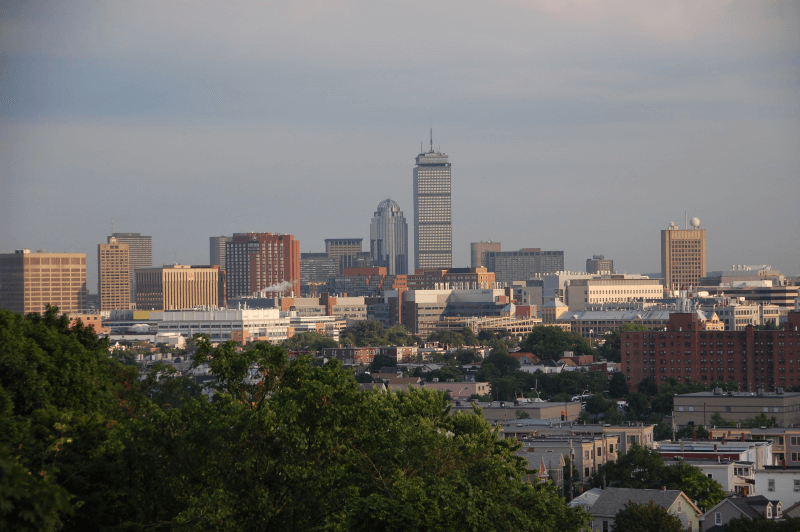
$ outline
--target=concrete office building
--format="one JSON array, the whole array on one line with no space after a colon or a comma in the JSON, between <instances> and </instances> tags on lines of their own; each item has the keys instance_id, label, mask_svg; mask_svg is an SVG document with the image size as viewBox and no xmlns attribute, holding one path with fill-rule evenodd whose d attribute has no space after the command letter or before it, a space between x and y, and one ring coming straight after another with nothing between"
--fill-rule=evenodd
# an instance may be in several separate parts
<instances>
[{"instance_id":1,"label":"concrete office building","mask_svg":"<svg viewBox=\"0 0 800 532\"><path fill-rule=\"evenodd\" d=\"M566 292L566 303L571 311L581 311L592 305L599 305L604 303L625 302L647 299L663 299L663 287L658 280L636 275L620 274L614 274L590 279L574 279L567 281Z\"/></svg>"},{"instance_id":2,"label":"concrete office building","mask_svg":"<svg viewBox=\"0 0 800 532\"><path fill-rule=\"evenodd\" d=\"M490 251L495 252L501 252L501 243L489 241L487 242L475 242L471 243L471 268L486 267L486 253Z\"/></svg>"},{"instance_id":3,"label":"concrete office building","mask_svg":"<svg viewBox=\"0 0 800 532\"><path fill-rule=\"evenodd\" d=\"M314 286L325 285L328 279L339 275L339 260L329 257L327 253L301 253L300 261L301 281L301 286L304 291Z\"/></svg>"},{"instance_id":4,"label":"concrete office building","mask_svg":"<svg viewBox=\"0 0 800 532\"><path fill-rule=\"evenodd\" d=\"M339 265L338 275L342 275L345 268L360 267L367 267L371 266L360 261L363 257L362 247L363 239L359 238L337 238L333 239L325 239L325 246L326 252L330 258L335 259Z\"/></svg>"},{"instance_id":5,"label":"concrete office building","mask_svg":"<svg viewBox=\"0 0 800 532\"><path fill-rule=\"evenodd\" d=\"M0 254L0 308L6 309L21 313L43 312L47 305L56 306L64 313L80 312L85 309L87 296L86 277L86 255L82 253L46 253L42 252L32 253L27 249L20 249L11 254Z\"/></svg>"},{"instance_id":6,"label":"concrete office building","mask_svg":"<svg viewBox=\"0 0 800 532\"><path fill-rule=\"evenodd\" d=\"M140 269L136 271L137 283L137 307L143 310L181 310L202 307L216 308L220 305L219 296L220 288L219 266L195 266L175 264L161 267Z\"/></svg>"},{"instance_id":7,"label":"concrete office building","mask_svg":"<svg viewBox=\"0 0 800 532\"><path fill-rule=\"evenodd\" d=\"M736 422L754 418L763 413L768 418L775 417L779 427L786 427L800 423L800 394L780 391L768 392L761 389L755 392L726 392L719 389L707 392L699 392L674 396L673 423L678 427L684 427L689 425L710 427L710 420L714 413L719 413L724 419ZM750 429L733 430L733 441ZM770 460L767 465L773 465Z\"/></svg>"},{"instance_id":8,"label":"concrete office building","mask_svg":"<svg viewBox=\"0 0 800 532\"><path fill-rule=\"evenodd\" d=\"M661 231L661 270L666 290L679 290L699 286L701 278L706 276L706 236L705 229L699 229L699 219L691 218L692 229L679 229L677 225L671 222L669 228Z\"/></svg>"},{"instance_id":9,"label":"concrete office building","mask_svg":"<svg viewBox=\"0 0 800 532\"><path fill-rule=\"evenodd\" d=\"M385 267L388 275L408 274L408 226L399 205L391 199L386 199L380 203L375 213L370 226L370 253L373 260L373 265L379 267Z\"/></svg>"},{"instance_id":10,"label":"concrete office building","mask_svg":"<svg viewBox=\"0 0 800 532\"><path fill-rule=\"evenodd\" d=\"M226 243L232 237L221 236L216 237L210 237L210 265L214 266L215 265L220 266L220 271L226 271L226 265L225 261L226 253Z\"/></svg>"},{"instance_id":11,"label":"concrete office building","mask_svg":"<svg viewBox=\"0 0 800 532\"><path fill-rule=\"evenodd\" d=\"M543 251L539 248L524 248L518 251L509 251L503 252L487 251L485 255L486 259L486 268L491 272L495 272L497 282L510 283L514 281L522 281L530 279L540 274L560 272L564 270L564 251Z\"/></svg>"},{"instance_id":12,"label":"concrete office building","mask_svg":"<svg viewBox=\"0 0 800 532\"><path fill-rule=\"evenodd\" d=\"M113 233L108 239L115 238L120 243L128 244L129 248L129 256L131 283L131 303L136 304L135 294L136 292L135 279L135 270L141 268L148 268L153 266L152 257L152 236L144 236L139 233Z\"/></svg>"},{"instance_id":13,"label":"concrete office building","mask_svg":"<svg viewBox=\"0 0 800 532\"><path fill-rule=\"evenodd\" d=\"M126 310L131 308L131 293L130 286L131 280L130 269L129 244L119 243L115 237L110 237L107 244L98 244L98 293L100 301L100 310Z\"/></svg>"},{"instance_id":14,"label":"concrete office building","mask_svg":"<svg viewBox=\"0 0 800 532\"><path fill-rule=\"evenodd\" d=\"M416 165L413 174L415 261L415 269L447 269L452 267L452 228L451 205L451 165L446 154L434 150L431 131L430 150L416 156Z\"/></svg>"},{"instance_id":15,"label":"concrete office building","mask_svg":"<svg viewBox=\"0 0 800 532\"><path fill-rule=\"evenodd\" d=\"M226 244L226 268L228 297L233 298L252 295L263 290L266 295L276 296L280 294L287 295L291 292L300 293L300 244L293 235L266 233L236 233Z\"/></svg>"},{"instance_id":16,"label":"concrete office building","mask_svg":"<svg viewBox=\"0 0 800 532\"><path fill-rule=\"evenodd\" d=\"M586 259L586 272L595 274L606 273L614 273L613 260L608 260L604 258L604 255L593 255L593 259Z\"/></svg>"}]
</instances>

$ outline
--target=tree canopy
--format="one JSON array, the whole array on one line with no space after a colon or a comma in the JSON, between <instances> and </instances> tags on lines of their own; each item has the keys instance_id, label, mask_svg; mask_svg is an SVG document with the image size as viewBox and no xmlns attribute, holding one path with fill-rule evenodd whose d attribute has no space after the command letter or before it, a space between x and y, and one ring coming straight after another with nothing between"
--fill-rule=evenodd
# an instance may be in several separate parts
<instances>
[{"instance_id":1,"label":"tree canopy","mask_svg":"<svg viewBox=\"0 0 800 532\"><path fill-rule=\"evenodd\" d=\"M592 355L593 351L588 340L575 333L565 331L558 327L554 326L541 326L534 327L532 332L521 341L520 346L523 351L532 352L538 356L543 360L560 359L563 355L565 351L571 351L578 355Z\"/></svg>"},{"instance_id":2,"label":"tree canopy","mask_svg":"<svg viewBox=\"0 0 800 532\"><path fill-rule=\"evenodd\" d=\"M698 501L698 505L706 511L724 499L726 495L719 483L702 474L701 470L680 460L674 465L665 465L660 453L648 450L634 443L628 451L614 462L610 462L599 467L597 472L591 477L591 484L595 487L602 487L606 481L609 486L642 489L660 489L663 485L670 489L683 491L691 500Z\"/></svg>"},{"instance_id":3,"label":"tree canopy","mask_svg":"<svg viewBox=\"0 0 800 532\"><path fill-rule=\"evenodd\" d=\"M655 531L664 532L683 532L684 530L681 520L675 515L669 514L667 510L651 501L644 504L636 504L630 503L626 505L624 509L619 511L615 517L612 532L651 532Z\"/></svg>"},{"instance_id":4,"label":"tree canopy","mask_svg":"<svg viewBox=\"0 0 800 532\"><path fill-rule=\"evenodd\" d=\"M603 337L604 341L598 349L598 354L602 357L611 362L621 362L621 345L620 338L622 332L645 331L649 329L643 325L629 322L622 325L619 329L607 332Z\"/></svg>"},{"instance_id":5,"label":"tree canopy","mask_svg":"<svg viewBox=\"0 0 800 532\"><path fill-rule=\"evenodd\" d=\"M369 320L357 322L346 329L340 334L340 342L342 345L365 346L380 346L391 345L404 346L416 344L418 340L415 336L409 335L403 326L398 324L385 328L379 321Z\"/></svg>"},{"instance_id":6,"label":"tree canopy","mask_svg":"<svg viewBox=\"0 0 800 532\"><path fill-rule=\"evenodd\" d=\"M334 348L338 346L338 343L329 337L313 331L305 331L293 335L292 337L284 341L282 345L288 350L293 351L308 351L317 352L324 348Z\"/></svg>"},{"instance_id":7,"label":"tree canopy","mask_svg":"<svg viewBox=\"0 0 800 532\"><path fill-rule=\"evenodd\" d=\"M25 316L0 310L0 526L17 530L399 530L578 530L589 522L584 511L567 507L551 483L526 483L527 462L514 454L517 444L501 437L480 415L451 412L442 392L419 390L397 393L360 392L352 373L335 360L322 367L305 355L290 362L283 347L259 343L240 351L232 341L213 349L206 339L199 339L194 367L207 367L216 379L204 391L166 365L157 364L145 379L108 355L106 344L79 327L70 330L67 321L53 313Z\"/></svg>"}]
</instances>

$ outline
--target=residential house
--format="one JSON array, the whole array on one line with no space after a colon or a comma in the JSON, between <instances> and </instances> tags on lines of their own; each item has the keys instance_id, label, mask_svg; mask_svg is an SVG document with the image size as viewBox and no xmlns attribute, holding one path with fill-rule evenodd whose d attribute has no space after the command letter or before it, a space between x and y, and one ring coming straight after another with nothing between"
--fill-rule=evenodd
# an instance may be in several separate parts
<instances>
[{"instance_id":1,"label":"residential house","mask_svg":"<svg viewBox=\"0 0 800 532\"><path fill-rule=\"evenodd\" d=\"M606 488L593 504L585 509L592 515L590 530L606 532L611 532L616 515L629 504L646 504L652 501L680 519L684 529L690 532L699 531L699 517L703 515L701 511L681 490L665 490L618 488Z\"/></svg>"},{"instance_id":2,"label":"residential house","mask_svg":"<svg viewBox=\"0 0 800 532\"><path fill-rule=\"evenodd\" d=\"M725 525L733 519L738 519L744 517L755 519L762 516L769 520L781 519L783 515L781 501L771 500L762 495L747 497L734 497L725 499L709 510L699 519L704 532L724 532Z\"/></svg>"}]
</instances>

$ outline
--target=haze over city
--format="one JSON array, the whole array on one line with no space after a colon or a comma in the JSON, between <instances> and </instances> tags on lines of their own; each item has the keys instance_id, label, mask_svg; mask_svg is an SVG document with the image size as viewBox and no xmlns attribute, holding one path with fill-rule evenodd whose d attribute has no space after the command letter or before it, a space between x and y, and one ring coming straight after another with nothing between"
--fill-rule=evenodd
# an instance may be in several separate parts
<instances>
[{"instance_id":1,"label":"haze over city","mask_svg":"<svg viewBox=\"0 0 800 532\"><path fill-rule=\"evenodd\" d=\"M496 240L508 251L530 246L565 251L565 268L578 271L595 252L613 259L618 272L659 272L659 234L672 221L683 227L685 211L707 230L708 270L728 269L731 264L769 264L787 274L800 274L798 169L800 78L800 4L793 2L704 3L690 2L559 2L516 1L379 4L350 2L293 3L15 3L0 10L0 48L4 51L0 91L0 253L26 247L88 254L88 287L96 287L95 249L113 230L153 235L153 263L208 264L208 237L252 230L294 234L303 252L324 250L324 238L369 237L369 222L378 204L390 196L410 220L413 215L412 167L432 124L434 147L448 154L452 165L453 265L469 266L469 242Z\"/></svg>"}]
</instances>

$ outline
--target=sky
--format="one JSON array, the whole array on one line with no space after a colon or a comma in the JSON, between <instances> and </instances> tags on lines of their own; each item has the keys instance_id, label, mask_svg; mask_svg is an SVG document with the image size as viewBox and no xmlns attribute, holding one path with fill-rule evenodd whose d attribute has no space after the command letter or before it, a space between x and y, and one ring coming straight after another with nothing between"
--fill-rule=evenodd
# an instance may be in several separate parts
<instances>
[{"instance_id":1,"label":"sky","mask_svg":"<svg viewBox=\"0 0 800 532\"><path fill-rule=\"evenodd\" d=\"M303 252L324 251L324 238L363 238L368 251L370 219L382 199L393 198L405 213L413 246L412 173L415 159L432 126L434 147L448 154L452 164L453 266L469 266L469 242L494 240L508 251L528 247L565 251L565 269L580 271L594 253L614 259L617 271L648 273L660 271L660 230L696 215L707 232L708 270L723 270L734 264L769 264L787 274L800 275L800 3L780 1L563 0L427 1L140 1L4 2L0 5L0 253L25 248L87 253L89 289L96 292L96 248L113 231L152 234L154 264L208 264L209 237L251 231L295 234Z\"/></svg>"}]
</instances>

